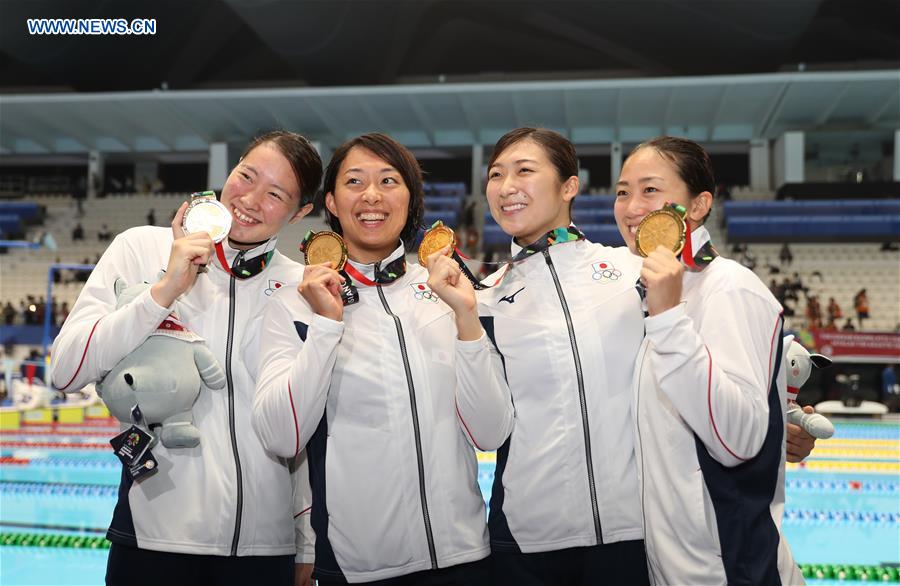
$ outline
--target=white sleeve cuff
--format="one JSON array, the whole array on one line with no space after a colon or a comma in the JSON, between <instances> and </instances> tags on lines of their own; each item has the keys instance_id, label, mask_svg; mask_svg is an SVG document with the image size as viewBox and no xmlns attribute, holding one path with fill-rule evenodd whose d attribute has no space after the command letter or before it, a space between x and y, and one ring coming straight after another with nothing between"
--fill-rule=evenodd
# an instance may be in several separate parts
<instances>
[{"instance_id":1,"label":"white sleeve cuff","mask_svg":"<svg viewBox=\"0 0 900 586\"><path fill-rule=\"evenodd\" d=\"M644 319L645 327L647 335L651 336L656 333L668 330L680 319L685 315L685 303L682 302L677 305L661 313L654 316L649 316Z\"/></svg>"},{"instance_id":2,"label":"white sleeve cuff","mask_svg":"<svg viewBox=\"0 0 900 586\"><path fill-rule=\"evenodd\" d=\"M171 307L163 307L153 298L149 286L146 290L139 294L136 300L147 313L149 315L158 315L160 320L161 321L172 312L175 305L175 301Z\"/></svg>"},{"instance_id":3,"label":"white sleeve cuff","mask_svg":"<svg viewBox=\"0 0 900 586\"><path fill-rule=\"evenodd\" d=\"M481 336L475 340L465 341L457 339L455 340L457 351L466 355L474 355L486 348L486 343L487 337L484 331L482 329Z\"/></svg>"},{"instance_id":4,"label":"white sleeve cuff","mask_svg":"<svg viewBox=\"0 0 900 586\"><path fill-rule=\"evenodd\" d=\"M295 564L314 564L315 560L315 554L312 550L308 552L297 552L295 555Z\"/></svg>"},{"instance_id":5,"label":"white sleeve cuff","mask_svg":"<svg viewBox=\"0 0 900 586\"><path fill-rule=\"evenodd\" d=\"M327 333L334 333L341 334L344 330L344 321L336 321L318 314L314 314L310 324L310 326Z\"/></svg>"}]
</instances>

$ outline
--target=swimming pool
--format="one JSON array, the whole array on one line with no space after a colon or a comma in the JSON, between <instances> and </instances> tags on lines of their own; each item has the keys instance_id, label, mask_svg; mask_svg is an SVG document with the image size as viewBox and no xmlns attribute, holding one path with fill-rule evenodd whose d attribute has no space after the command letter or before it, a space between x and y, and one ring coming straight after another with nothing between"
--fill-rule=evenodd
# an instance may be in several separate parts
<instances>
[{"instance_id":1,"label":"swimming pool","mask_svg":"<svg viewBox=\"0 0 900 586\"><path fill-rule=\"evenodd\" d=\"M23 432L4 434L0 440L0 585L60 585L103 584L108 543L103 538L115 504L121 467L105 442L118 428L109 425L98 427L35 427ZM893 567L900 563L900 423L837 423L835 438L821 442L804 465L789 465L786 482L787 498L784 531L797 559L808 575L819 575L826 579L809 579L812 584L848 583L847 578L884 579L900 582ZM494 454L479 454L479 483L485 498L489 498L494 468Z\"/></svg>"}]
</instances>

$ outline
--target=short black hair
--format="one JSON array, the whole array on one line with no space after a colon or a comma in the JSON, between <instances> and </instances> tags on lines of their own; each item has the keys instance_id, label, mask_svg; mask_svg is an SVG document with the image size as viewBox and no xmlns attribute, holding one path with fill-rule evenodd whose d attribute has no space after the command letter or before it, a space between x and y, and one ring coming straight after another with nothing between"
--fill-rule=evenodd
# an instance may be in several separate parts
<instances>
[{"instance_id":1,"label":"short black hair","mask_svg":"<svg viewBox=\"0 0 900 586\"><path fill-rule=\"evenodd\" d=\"M282 129L268 132L257 137L249 144L241 156L241 160L259 145L270 143L275 146L290 163L300 188L300 200L299 207L313 202L322 180L323 170L322 161L317 151L306 137Z\"/></svg>"},{"instance_id":2,"label":"short black hair","mask_svg":"<svg viewBox=\"0 0 900 586\"><path fill-rule=\"evenodd\" d=\"M336 149L325 171L321 202L324 206L324 196L328 193L334 193L338 173L343 162L354 147L364 148L394 167L400 174L410 194L407 220L400 237L408 251L412 248L424 221L424 182L421 167L412 152L394 139L382 133L367 133L346 141ZM326 207L325 212L329 225L334 232L342 234L340 222Z\"/></svg>"},{"instance_id":3,"label":"short black hair","mask_svg":"<svg viewBox=\"0 0 900 586\"><path fill-rule=\"evenodd\" d=\"M687 185L691 198L695 198L705 190L715 197L716 189L716 182L710 157L703 147L694 141L686 138L669 136L660 136L644 142L635 147L631 152L629 156L644 148L653 148L662 156L674 163L680 177ZM708 212L701 222L705 222L711 212Z\"/></svg>"},{"instance_id":4,"label":"short black hair","mask_svg":"<svg viewBox=\"0 0 900 586\"><path fill-rule=\"evenodd\" d=\"M561 181L564 182L572 176L578 176L578 160L574 146L567 138L556 132L545 128L522 127L510 131L503 135L496 143L488 165L488 170L492 167L498 157L509 147L524 140L532 140L543 148L557 171Z\"/></svg>"},{"instance_id":5,"label":"short black hair","mask_svg":"<svg viewBox=\"0 0 900 586\"><path fill-rule=\"evenodd\" d=\"M505 134L496 142L487 167L489 174L491 168L501 154L510 147L524 140L531 140L542 147L556 170L561 182L565 182L572 176L578 176L579 168L579 163L574 145L565 137L551 129L528 127L522 127L510 131ZM569 203L570 216L574 198Z\"/></svg>"}]
</instances>

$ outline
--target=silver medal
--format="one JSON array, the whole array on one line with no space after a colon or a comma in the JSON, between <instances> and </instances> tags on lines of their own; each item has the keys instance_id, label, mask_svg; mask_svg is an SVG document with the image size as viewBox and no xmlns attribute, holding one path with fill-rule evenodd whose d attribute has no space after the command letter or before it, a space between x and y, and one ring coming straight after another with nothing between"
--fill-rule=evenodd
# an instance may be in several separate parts
<instances>
[{"instance_id":1,"label":"silver medal","mask_svg":"<svg viewBox=\"0 0 900 586\"><path fill-rule=\"evenodd\" d=\"M215 244L221 242L227 237L231 227L232 221L231 215L224 205L212 197L194 197L185 213L183 221L183 228L186 234L191 234L201 232L207 232Z\"/></svg>"}]
</instances>

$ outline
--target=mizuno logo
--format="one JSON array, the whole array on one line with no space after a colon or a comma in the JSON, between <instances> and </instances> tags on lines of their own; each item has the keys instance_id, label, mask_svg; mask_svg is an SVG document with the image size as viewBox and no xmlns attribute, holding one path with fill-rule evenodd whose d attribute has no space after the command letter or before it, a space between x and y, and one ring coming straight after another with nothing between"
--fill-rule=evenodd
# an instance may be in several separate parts
<instances>
[{"instance_id":1,"label":"mizuno logo","mask_svg":"<svg viewBox=\"0 0 900 586\"><path fill-rule=\"evenodd\" d=\"M515 302L515 298L520 292L524 290L524 286L514 293L510 295L502 297L499 301L505 301L511 304Z\"/></svg>"}]
</instances>

